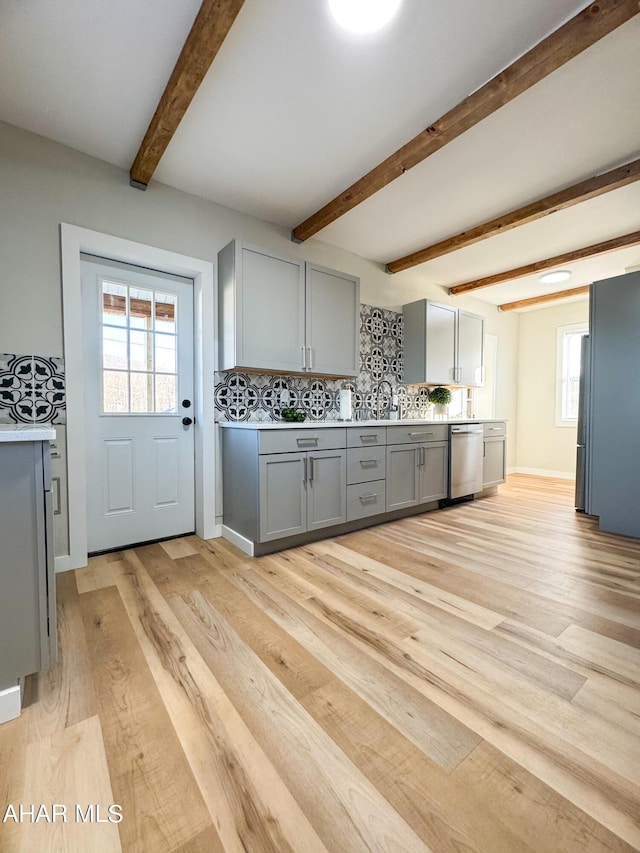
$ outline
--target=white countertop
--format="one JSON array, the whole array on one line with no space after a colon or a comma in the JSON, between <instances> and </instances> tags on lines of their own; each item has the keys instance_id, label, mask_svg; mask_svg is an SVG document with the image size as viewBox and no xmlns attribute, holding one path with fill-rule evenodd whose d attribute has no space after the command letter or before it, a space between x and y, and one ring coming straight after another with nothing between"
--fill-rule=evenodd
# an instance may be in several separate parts
<instances>
[{"instance_id":1,"label":"white countertop","mask_svg":"<svg viewBox=\"0 0 640 853\"><path fill-rule=\"evenodd\" d=\"M506 419L495 418L491 419L472 418L466 418L443 420L428 420L419 418L415 419L389 420L390 419L375 420L340 421L336 420L293 422L242 422L222 421L218 422L220 427L260 430L299 429L337 428L391 427L407 425L413 426L418 425L424 426L478 423L505 423Z\"/></svg>"},{"instance_id":2,"label":"white countertop","mask_svg":"<svg viewBox=\"0 0 640 853\"><path fill-rule=\"evenodd\" d=\"M0 442L16 442L39 441L54 440L57 435L54 427L46 425L39 425L35 426L26 424L0 424Z\"/></svg>"}]
</instances>

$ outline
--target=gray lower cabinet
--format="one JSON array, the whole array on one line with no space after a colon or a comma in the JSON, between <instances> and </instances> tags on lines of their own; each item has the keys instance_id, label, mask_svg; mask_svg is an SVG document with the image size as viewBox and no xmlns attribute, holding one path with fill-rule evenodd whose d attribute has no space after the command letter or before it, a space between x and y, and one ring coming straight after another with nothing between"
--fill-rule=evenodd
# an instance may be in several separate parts
<instances>
[{"instance_id":1,"label":"gray lower cabinet","mask_svg":"<svg viewBox=\"0 0 640 853\"><path fill-rule=\"evenodd\" d=\"M485 423L483 427L484 437L483 464L483 488L488 488L506 482L506 422L494 422L492 423Z\"/></svg>"},{"instance_id":2,"label":"gray lower cabinet","mask_svg":"<svg viewBox=\"0 0 640 853\"><path fill-rule=\"evenodd\" d=\"M439 500L447 497L449 445L447 441L392 445L387 447L387 483L386 506L387 511L397 510L428 502Z\"/></svg>"},{"instance_id":3,"label":"gray lower cabinet","mask_svg":"<svg viewBox=\"0 0 640 853\"><path fill-rule=\"evenodd\" d=\"M263 455L259 456L259 505L258 509L260 541L265 542L343 523L347 520L346 503L346 449L336 449L311 452L283 453Z\"/></svg>"},{"instance_id":4,"label":"gray lower cabinet","mask_svg":"<svg viewBox=\"0 0 640 853\"><path fill-rule=\"evenodd\" d=\"M50 468L50 442L0 442L0 540L2 547L0 562L0 690L13 686L24 676L48 668L56 662L56 613Z\"/></svg>"},{"instance_id":5,"label":"gray lower cabinet","mask_svg":"<svg viewBox=\"0 0 640 853\"><path fill-rule=\"evenodd\" d=\"M307 495L305 485L304 471L307 463L307 453L280 453L259 456L259 525L260 541L264 542L305 532L307 528Z\"/></svg>"}]
</instances>

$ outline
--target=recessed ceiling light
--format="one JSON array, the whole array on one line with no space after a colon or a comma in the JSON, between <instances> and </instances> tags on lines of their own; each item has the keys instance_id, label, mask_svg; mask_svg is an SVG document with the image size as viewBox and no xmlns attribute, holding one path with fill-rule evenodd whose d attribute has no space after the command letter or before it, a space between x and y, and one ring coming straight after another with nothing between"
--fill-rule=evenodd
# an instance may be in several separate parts
<instances>
[{"instance_id":1,"label":"recessed ceiling light","mask_svg":"<svg viewBox=\"0 0 640 853\"><path fill-rule=\"evenodd\" d=\"M329 7L335 19L343 28L358 34L364 34L374 32L387 24L397 12L403 0L329 0Z\"/></svg>"},{"instance_id":2,"label":"recessed ceiling light","mask_svg":"<svg viewBox=\"0 0 640 853\"><path fill-rule=\"evenodd\" d=\"M572 272L568 270L558 270L543 274L539 277L539 281L544 284L553 284L565 281L572 276Z\"/></svg>"}]
</instances>

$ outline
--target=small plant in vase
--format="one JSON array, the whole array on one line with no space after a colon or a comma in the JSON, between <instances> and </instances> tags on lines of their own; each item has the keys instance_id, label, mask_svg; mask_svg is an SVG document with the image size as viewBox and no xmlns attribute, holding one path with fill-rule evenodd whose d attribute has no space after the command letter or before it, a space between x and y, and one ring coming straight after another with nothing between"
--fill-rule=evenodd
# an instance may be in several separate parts
<instances>
[{"instance_id":1,"label":"small plant in vase","mask_svg":"<svg viewBox=\"0 0 640 853\"><path fill-rule=\"evenodd\" d=\"M434 404L436 416L442 418L446 417L446 408L451 401L452 396L449 388L438 386L431 390L429 394L429 401Z\"/></svg>"}]
</instances>

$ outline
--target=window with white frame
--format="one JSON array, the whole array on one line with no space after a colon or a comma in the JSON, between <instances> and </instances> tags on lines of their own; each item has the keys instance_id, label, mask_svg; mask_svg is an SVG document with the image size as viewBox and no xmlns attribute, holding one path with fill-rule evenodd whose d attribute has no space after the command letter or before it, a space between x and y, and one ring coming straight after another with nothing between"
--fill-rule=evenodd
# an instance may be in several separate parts
<instances>
[{"instance_id":1,"label":"window with white frame","mask_svg":"<svg viewBox=\"0 0 640 853\"><path fill-rule=\"evenodd\" d=\"M582 339L589 331L586 323L558 327L557 346L557 383L556 406L556 426L575 426L578 417L579 387L581 364L581 345Z\"/></svg>"}]
</instances>

